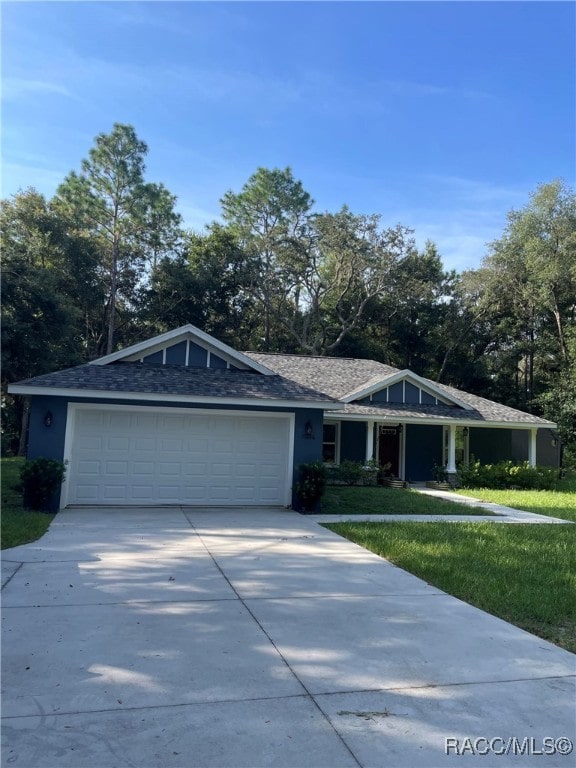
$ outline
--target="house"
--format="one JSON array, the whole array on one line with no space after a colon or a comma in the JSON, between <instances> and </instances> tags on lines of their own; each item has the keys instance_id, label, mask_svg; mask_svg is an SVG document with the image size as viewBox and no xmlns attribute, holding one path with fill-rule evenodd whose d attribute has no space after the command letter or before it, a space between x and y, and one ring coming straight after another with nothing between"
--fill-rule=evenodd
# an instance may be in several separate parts
<instances>
[{"instance_id":1,"label":"house","mask_svg":"<svg viewBox=\"0 0 576 768\"><path fill-rule=\"evenodd\" d=\"M473 454L484 462L511 459L557 465L559 456L550 422L374 361L366 360L238 352L190 324L77 367L36 377L9 386L9 392L31 398L28 458L42 456L67 461L67 474L61 490L60 505L268 505L291 506L293 483L298 464L319 460L334 463L347 459L364 461L373 457L399 477L412 481L430 479L434 465L443 465L450 474L456 471L456 461Z\"/></svg>"}]
</instances>

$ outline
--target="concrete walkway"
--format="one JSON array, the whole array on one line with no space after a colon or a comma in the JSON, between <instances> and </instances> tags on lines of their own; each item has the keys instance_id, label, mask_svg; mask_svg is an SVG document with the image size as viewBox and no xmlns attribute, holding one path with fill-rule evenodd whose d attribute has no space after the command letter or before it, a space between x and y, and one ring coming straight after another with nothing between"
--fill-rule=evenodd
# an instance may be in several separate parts
<instances>
[{"instance_id":1,"label":"concrete walkway","mask_svg":"<svg viewBox=\"0 0 576 768\"><path fill-rule=\"evenodd\" d=\"M490 515L469 514L457 515L452 514L440 515L396 515L392 514L380 515L315 515L311 517L316 521L321 522L371 521L376 522L412 521L423 522L480 522L536 524L574 524L570 521L553 517L522 511L502 505L480 500L450 491L445 491L414 485L411 489L425 495L442 500L458 503L477 510L486 510Z\"/></svg>"},{"instance_id":2,"label":"concrete walkway","mask_svg":"<svg viewBox=\"0 0 576 768\"><path fill-rule=\"evenodd\" d=\"M575 660L574 655L451 597L295 512L271 510L119 510L61 511L41 541L3 552L3 623L2 766L30 768L257 768L300 768L492 766L573 766L566 738L574 742Z\"/></svg>"}]
</instances>

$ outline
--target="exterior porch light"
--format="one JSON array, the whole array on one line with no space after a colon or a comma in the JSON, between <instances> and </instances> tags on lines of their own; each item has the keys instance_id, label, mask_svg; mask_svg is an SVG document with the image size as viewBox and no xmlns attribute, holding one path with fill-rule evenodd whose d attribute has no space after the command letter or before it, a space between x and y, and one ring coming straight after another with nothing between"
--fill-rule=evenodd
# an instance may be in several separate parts
<instances>
[{"instance_id":1,"label":"exterior porch light","mask_svg":"<svg viewBox=\"0 0 576 768\"><path fill-rule=\"evenodd\" d=\"M462 433L464 438L467 438L469 434L469 430L468 427L464 427Z\"/></svg>"},{"instance_id":2,"label":"exterior porch light","mask_svg":"<svg viewBox=\"0 0 576 768\"><path fill-rule=\"evenodd\" d=\"M53 416L51 411L47 411L44 416L44 425L48 428L52 426L53 420Z\"/></svg>"},{"instance_id":3,"label":"exterior porch light","mask_svg":"<svg viewBox=\"0 0 576 768\"><path fill-rule=\"evenodd\" d=\"M401 435L403 431L403 424L399 424L397 427L397 431L398 435Z\"/></svg>"},{"instance_id":4,"label":"exterior porch light","mask_svg":"<svg viewBox=\"0 0 576 768\"><path fill-rule=\"evenodd\" d=\"M314 439L314 433L313 426L310 420L305 423L304 430L304 437L307 439Z\"/></svg>"}]
</instances>

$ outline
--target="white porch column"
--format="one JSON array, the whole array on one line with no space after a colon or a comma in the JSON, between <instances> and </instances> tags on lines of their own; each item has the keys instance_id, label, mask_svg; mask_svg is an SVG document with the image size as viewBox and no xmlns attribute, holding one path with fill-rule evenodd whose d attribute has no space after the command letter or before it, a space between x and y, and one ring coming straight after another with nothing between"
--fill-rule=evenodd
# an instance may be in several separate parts
<instances>
[{"instance_id":1,"label":"white porch column","mask_svg":"<svg viewBox=\"0 0 576 768\"><path fill-rule=\"evenodd\" d=\"M530 431L529 447L528 460L530 466L536 466L537 460L537 429L533 427Z\"/></svg>"},{"instance_id":2,"label":"white porch column","mask_svg":"<svg viewBox=\"0 0 576 768\"><path fill-rule=\"evenodd\" d=\"M448 443L448 458L446 468L446 472L449 474L455 474L457 470L456 465L456 424L449 424Z\"/></svg>"},{"instance_id":3,"label":"white porch column","mask_svg":"<svg viewBox=\"0 0 576 768\"><path fill-rule=\"evenodd\" d=\"M366 462L375 457L374 456L374 435L375 421L368 421L367 424L366 447Z\"/></svg>"}]
</instances>

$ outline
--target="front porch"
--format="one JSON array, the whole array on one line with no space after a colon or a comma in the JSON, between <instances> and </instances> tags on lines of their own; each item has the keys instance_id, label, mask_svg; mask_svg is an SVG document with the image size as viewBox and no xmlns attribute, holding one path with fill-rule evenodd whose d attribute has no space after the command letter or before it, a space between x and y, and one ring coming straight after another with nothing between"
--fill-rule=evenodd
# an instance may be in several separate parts
<instances>
[{"instance_id":1,"label":"front porch","mask_svg":"<svg viewBox=\"0 0 576 768\"><path fill-rule=\"evenodd\" d=\"M555 466L556 449L555 438L551 430L532 427L518 428L473 425L453 423L445 424L382 421L374 419L362 420L328 418L323 423L323 459L325 463L340 464L343 460L368 461L374 459L383 467L387 467L390 475L406 482L424 482L435 479L435 473L440 467L448 476L455 475L459 464L468 462L472 456L486 464L504 460L527 461L532 466L539 464Z\"/></svg>"}]
</instances>

